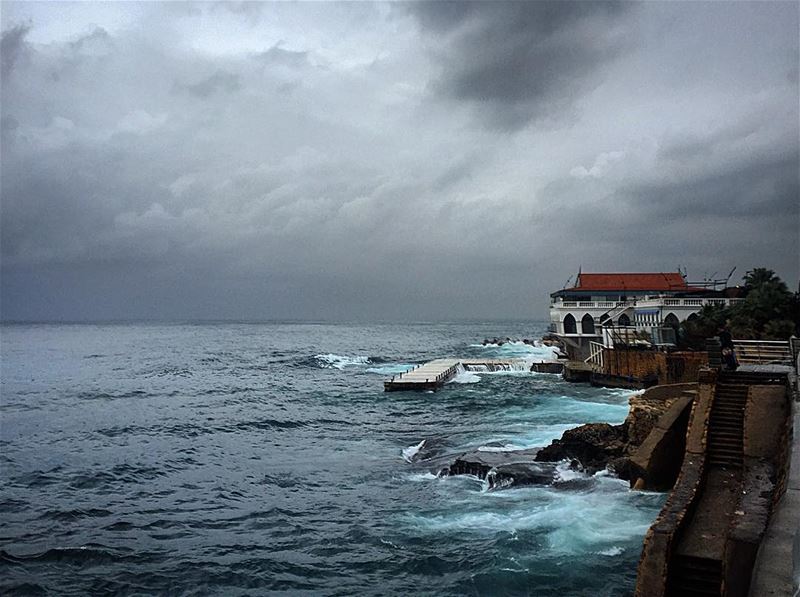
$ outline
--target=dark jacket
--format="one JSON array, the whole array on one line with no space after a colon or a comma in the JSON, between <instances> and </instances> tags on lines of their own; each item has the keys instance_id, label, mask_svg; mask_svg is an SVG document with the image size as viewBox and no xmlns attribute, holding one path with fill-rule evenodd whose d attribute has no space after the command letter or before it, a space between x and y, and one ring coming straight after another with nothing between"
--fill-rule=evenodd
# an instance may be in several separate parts
<instances>
[{"instance_id":1,"label":"dark jacket","mask_svg":"<svg viewBox=\"0 0 800 597\"><path fill-rule=\"evenodd\" d=\"M729 331L724 330L719 333L719 337L720 343L721 348L729 348L733 349L734 345L732 337Z\"/></svg>"}]
</instances>

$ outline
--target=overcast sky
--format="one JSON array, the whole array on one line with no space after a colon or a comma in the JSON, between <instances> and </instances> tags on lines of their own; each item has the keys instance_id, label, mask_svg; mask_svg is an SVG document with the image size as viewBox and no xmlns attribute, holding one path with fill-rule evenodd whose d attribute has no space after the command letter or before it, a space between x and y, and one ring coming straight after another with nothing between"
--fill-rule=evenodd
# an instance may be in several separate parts
<instances>
[{"instance_id":1,"label":"overcast sky","mask_svg":"<svg viewBox=\"0 0 800 597\"><path fill-rule=\"evenodd\" d=\"M797 289L800 262L798 2L498 3L54 3L2 2L2 182L0 305L3 319L367 319L546 318L548 295L578 271L672 271L685 266L692 280L766 265Z\"/></svg>"}]
</instances>

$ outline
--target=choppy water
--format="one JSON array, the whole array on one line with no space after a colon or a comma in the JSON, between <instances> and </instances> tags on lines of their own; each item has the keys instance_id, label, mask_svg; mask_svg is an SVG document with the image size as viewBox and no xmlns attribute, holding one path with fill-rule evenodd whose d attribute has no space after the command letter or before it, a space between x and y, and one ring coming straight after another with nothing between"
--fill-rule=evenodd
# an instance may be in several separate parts
<instances>
[{"instance_id":1,"label":"choppy water","mask_svg":"<svg viewBox=\"0 0 800 597\"><path fill-rule=\"evenodd\" d=\"M592 421L622 422L627 412L627 392L567 384L557 376L544 374L467 374L435 394L383 393L381 379L411 364L442 356L531 354L530 347L476 347L485 336L540 337L544 324L525 322L418 325L243 324L4 325L1 332L2 380L0 387L0 591L5 593L74 595L99 592L185 594L260 594L275 591L327 594L459 594L626 595L632 592L642 537L663 503L663 495L628 491L626 483L600 474L591 488L573 491L536 487L487 492L479 479L465 477L438 479L424 467L405 460L422 439L449 455L484 446L494 449L541 446L576 424Z\"/></svg>"}]
</instances>

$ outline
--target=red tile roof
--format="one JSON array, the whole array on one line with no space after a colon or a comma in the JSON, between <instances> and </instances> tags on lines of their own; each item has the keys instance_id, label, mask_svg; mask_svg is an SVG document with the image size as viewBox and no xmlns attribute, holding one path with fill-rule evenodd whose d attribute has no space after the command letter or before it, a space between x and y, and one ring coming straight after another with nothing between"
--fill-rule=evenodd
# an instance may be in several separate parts
<instances>
[{"instance_id":1,"label":"red tile roof","mask_svg":"<svg viewBox=\"0 0 800 597\"><path fill-rule=\"evenodd\" d=\"M688 291L688 285L679 272L671 272L669 273L594 273L590 274L582 273L578 277L577 285L570 290L585 290L608 291L626 290L631 291Z\"/></svg>"}]
</instances>

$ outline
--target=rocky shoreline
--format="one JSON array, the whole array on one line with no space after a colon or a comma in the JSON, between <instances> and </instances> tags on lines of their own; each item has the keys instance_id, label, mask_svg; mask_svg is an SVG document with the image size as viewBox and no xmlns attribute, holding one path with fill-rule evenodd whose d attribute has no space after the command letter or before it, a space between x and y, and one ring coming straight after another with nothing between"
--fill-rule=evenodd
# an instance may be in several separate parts
<instances>
[{"instance_id":1,"label":"rocky shoreline","mask_svg":"<svg viewBox=\"0 0 800 597\"><path fill-rule=\"evenodd\" d=\"M640 394L635 394L629 399L630 411L624 422L617 425L605 423L588 423L565 431L561 437L545 447L510 451L475 451L462 454L448 464L434 471L439 476L468 474L487 480L490 490L527 485L548 485L567 488L582 487L591 482L590 476L605 469L637 488L661 488L672 483L679 467L682 451L675 451L671 439L682 435L685 429L672 429L682 424L681 417L688 412L692 392L696 384L674 384L651 388ZM561 473L564 469L579 470L588 476L583 479L563 479Z\"/></svg>"}]
</instances>

